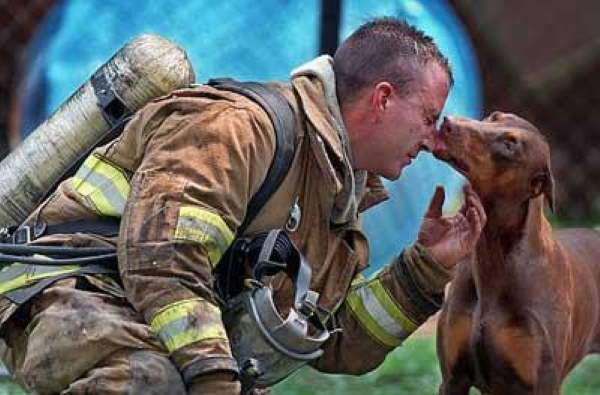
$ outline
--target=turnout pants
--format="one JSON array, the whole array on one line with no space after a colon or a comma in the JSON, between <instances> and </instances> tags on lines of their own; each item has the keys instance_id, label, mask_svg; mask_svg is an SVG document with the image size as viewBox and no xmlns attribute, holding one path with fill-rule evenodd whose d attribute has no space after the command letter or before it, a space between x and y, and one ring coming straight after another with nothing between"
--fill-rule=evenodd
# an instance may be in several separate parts
<instances>
[{"instance_id":1,"label":"turnout pants","mask_svg":"<svg viewBox=\"0 0 600 395\"><path fill-rule=\"evenodd\" d=\"M10 317L3 325L0 335L6 344L3 359L19 384L31 392L42 394L186 394L185 387L179 373L170 360L166 351L139 314L132 308L124 297L118 295L118 288L113 293L99 288L95 279L88 276L80 276L59 280L44 290ZM10 303L4 299L1 303Z\"/></svg>"}]
</instances>

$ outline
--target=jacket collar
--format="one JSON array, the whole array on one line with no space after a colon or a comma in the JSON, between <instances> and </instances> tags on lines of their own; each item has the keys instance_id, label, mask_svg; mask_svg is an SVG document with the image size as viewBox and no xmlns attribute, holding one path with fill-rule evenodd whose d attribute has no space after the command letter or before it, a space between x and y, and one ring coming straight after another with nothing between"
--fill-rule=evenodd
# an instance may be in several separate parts
<instances>
[{"instance_id":1,"label":"jacket collar","mask_svg":"<svg viewBox=\"0 0 600 395\"><path fill-rule=\"evenodd\" d=\"M329 56L323 55L293 70L291 74L292 84L299 94L305 113L308 119L340 162L344 162L344 156L351 156L348 140L348 135L343 122L335 90L335 78L332 65L333 59Z\"/></svg>"},{"instance_id":2,"label":"jacket collar","mask_svg":"<svg viewBox=\"0 0 600 395\"><path fill-rule=\"evenodd\" d=\"M291 74L292 85L298 94L306 115L316 132L325 143L328 149L325 155L331 161L337 162L338 166L326 166L330 169L340 169L340 174L335 175L340 182L341 189L337 191L332 216L332 221L336 226L351 222L357 217L359 211L386 199L387 195L379 178L364 171L353 171L351 152L348 134L342 118L335 87L335 77L333 67L333 59L325 54L293 70ZM370 190L378 193L364 196Z\"/></svg>"}]
</instances>

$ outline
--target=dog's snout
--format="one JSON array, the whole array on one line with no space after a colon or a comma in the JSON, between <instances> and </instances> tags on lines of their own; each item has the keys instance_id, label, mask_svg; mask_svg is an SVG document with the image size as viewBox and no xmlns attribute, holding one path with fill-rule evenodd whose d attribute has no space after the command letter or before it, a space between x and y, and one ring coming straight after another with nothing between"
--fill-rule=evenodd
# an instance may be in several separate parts
<instances>
[{"instance_id":1,"label":"dog's snout","mask_svg":"<svg viewBox=\"0 0 600 395\"><path fill-rule=\"evenodd\" d=\"M439 129L439 133L442 134L442 135L452 131L452 126L453 118L450 116L444 116L444 117Z\"/></svg>"}]
</instances>

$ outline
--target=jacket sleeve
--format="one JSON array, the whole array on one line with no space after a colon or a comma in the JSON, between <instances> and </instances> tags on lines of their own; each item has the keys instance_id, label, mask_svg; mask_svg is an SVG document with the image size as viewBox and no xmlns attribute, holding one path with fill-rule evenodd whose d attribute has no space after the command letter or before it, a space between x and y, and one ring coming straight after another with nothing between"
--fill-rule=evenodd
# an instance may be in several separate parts
<instances>
[{"instance_id":1,"label":"jacket sleeve","mask_svg":"<svg viewBox=\"0 0 600 395\"><path fill-rule=\"evenodd\" d=\"M387 354L398 346L433 314L438 311L443 300L444 285L450 280L451 273L435 262L428 254L425 248L417 244L407 248L394 260L372 278L368 280L359 275L351 286L344 302L335 315L336 324L342 330L335 333L324 348L324 355L312 365L320 371L332 373L363 374L376 368L385 358Z\"/></svg>"},{"instance_id":2,"label":"jacket sleeve","mask_svg":"<svg viewBox=\"0 0 600 395\"><path fill-rule=\"evenodd\" d=\"M247 203L262 183L274 153L274 130L266 114L260 109L221 100L203 106L167 105L147 110L153 116L140 116L132 121L141 142L139 165L131 180L131 189L122 219L118 250L121 275L129 300L144 317L163 344L188 383L198 375L226 371L237 371L212 288L212 270L231 242L238 227L244 217Z\"/></svg>"}]
</instances>

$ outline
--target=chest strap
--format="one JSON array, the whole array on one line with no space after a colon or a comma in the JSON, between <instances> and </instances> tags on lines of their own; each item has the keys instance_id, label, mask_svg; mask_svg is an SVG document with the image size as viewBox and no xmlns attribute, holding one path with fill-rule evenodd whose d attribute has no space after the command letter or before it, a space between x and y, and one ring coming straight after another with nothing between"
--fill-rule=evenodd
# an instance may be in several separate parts
<instances>
[{"instance_id":1,"label":"chest strap","mask_svg":"<svg viewBox=\"0 0 600 395\"><path fill-rule=\"evenodd\" d=\"M0 243L19 244L27 244L43 236L58 234L89 233L107 237L113 237L119 235L120 220L112 217L98 217L100 218L73 221L49 225L43 222L39 222L34 226L26 226L7 228L2 228L5 230L0 232Z\"/></svg>"}]
</instances>

